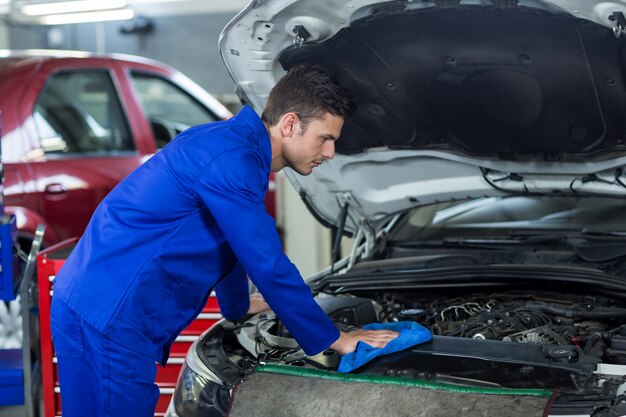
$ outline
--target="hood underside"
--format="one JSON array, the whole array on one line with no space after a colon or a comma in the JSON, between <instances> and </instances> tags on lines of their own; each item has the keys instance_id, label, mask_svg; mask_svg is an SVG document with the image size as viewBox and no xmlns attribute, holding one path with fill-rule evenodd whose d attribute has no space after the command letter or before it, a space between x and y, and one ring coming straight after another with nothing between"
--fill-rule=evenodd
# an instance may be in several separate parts
<instances>
[{"instance_id":1,"label":"hood underside","mask_svg":"<svg viewBox=\"0 0 626 417\"><path fill-rule=\"evenodd\" d=\"M626 8L624 1L603 2L587 1L402 1L386 2L329 0L325 1L255 1L227 26L220 43L225 62L241 94L260 114L272 85L290 68L303 62L317 64L335 75L357 100L357 112L345 124L337 147L338 157L307 178L288 175L321 219L333 223L347 190L363 218L371 220L414 205L443 200L520 191L571 193L577 177L587 193L624 194L624 187L585 181L583 177L606 176L614 182L621 174L626 136L626 35L618 37ZM494 178L514 178L497 189L484 175L496 172Z\"/></svg>"},{"instance_id":2,"label":"hood underside","mask_svg":"<svg viewBox=\"0 0 626 417\"><path fill-rule=\"evenodd\" d=\"M538 154L547 159L561 159L560 154L588 155L602 151L623 150L623 141L626 137L626 97L624 90L625 42L615 37L610 29L574 17L518 8L504 9L481 7L438 8L395 13L392 5L390 9L359 20L324 43L290 48L280 58L286 69L302 62L316 63L334 73L356 98L359 107L353 118L346 123L336 149L342 153L356 153L372 147L458 149L471 154L500 155L511 158L518 154Z\"/></svg>"}]
</instances>

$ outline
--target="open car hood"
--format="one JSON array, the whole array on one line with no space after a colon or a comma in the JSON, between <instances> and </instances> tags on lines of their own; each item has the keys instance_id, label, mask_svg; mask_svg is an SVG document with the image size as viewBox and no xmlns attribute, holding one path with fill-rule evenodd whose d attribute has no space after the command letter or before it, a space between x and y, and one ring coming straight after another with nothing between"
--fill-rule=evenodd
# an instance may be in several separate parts
<instances>
[{"instance_id":1,"label":"open car hood","mask_svg":"<svg viewBox=\"0 0 626 417\"><path fill-rule=\"evenodd\" d=\"M394 213L432 202L514 193L552 195L581 194L626 196L626 130L626 32L626 1L556 0L544 1L490 0L378 1L366 0L256 0L231 21L222 34L219 47L226 66L235 82L238 94L260 114L273 85L290 68L303 62L314 63L333 73L354 96L358 107L352 118L345 123L335 157L304 178L288 170L287 175L314 214L325 224L339 224L343 205L348 207L346 230L353 232L364 222L375 226Z\"/></svg>"}]
</instances>

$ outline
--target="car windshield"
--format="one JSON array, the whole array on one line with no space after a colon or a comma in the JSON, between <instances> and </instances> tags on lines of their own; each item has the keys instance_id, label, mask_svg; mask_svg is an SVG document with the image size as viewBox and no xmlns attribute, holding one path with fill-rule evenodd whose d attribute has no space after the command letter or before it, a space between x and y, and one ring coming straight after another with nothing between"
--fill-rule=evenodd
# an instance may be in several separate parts
<instances>
[{"instance_id":1,"label":"car windshield","mask_svg":"<svg viewBox=\"0 0 626 417\"><path fill-rule=\"evenodd\" d=\"M504 238L532 233L554 232L591 233L621 232L626 231L625 215L626 211L626 201L622 199L578 197L554 197L517 196L513 197L495 197L433 204L413 209L406 213L394 227L389 237L389 241L417 241L477 237Z\"/></svg>"}]
</instances>

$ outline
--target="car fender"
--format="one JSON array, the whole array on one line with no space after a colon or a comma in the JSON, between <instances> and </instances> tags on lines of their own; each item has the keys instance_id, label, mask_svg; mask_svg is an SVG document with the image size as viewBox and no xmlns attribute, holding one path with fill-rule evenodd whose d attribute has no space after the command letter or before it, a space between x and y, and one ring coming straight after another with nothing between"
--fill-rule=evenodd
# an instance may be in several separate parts
<instances>
[{"instance_id":1,"label":"car fender","mask_svg":"<svg viewBox=\"0 0 626 417\"><path fill-rule=\"evenodd\" d=\"M17 206L7 206L4 210L6 215L15 215L16 219L16 224L18 231L18 238L28 239L32 240L35 234L36 229L39 224L43 224L45 227L44 240L44 246L48 246L59 242L59 238L54 230L50 225L48 221L37 212L29 208Z\"/></svg>"}]
</instances>

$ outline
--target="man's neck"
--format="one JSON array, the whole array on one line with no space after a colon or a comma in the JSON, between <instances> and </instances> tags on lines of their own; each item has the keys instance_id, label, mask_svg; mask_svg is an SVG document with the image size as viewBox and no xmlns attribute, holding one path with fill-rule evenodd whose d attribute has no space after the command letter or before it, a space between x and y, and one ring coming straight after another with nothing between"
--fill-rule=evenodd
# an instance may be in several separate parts
<instances>
[{"instance_id":1,"label":"man's neck","mask_svg":"<svg viewBox=\"0 0 626 417\"><path fill-rule=\"evenodd\" d=\"M273 127L264 122L266 128L270 139L272 159L271 162L271 172L277 172L281 170L285 167L285 163L284 159L282 155L282 151L283 143L280 137L280 133L277 126Z\"/></svg>"}]
</instances>

